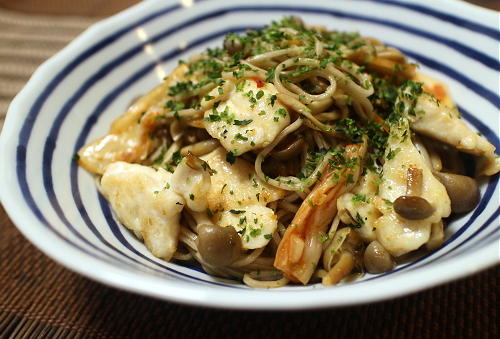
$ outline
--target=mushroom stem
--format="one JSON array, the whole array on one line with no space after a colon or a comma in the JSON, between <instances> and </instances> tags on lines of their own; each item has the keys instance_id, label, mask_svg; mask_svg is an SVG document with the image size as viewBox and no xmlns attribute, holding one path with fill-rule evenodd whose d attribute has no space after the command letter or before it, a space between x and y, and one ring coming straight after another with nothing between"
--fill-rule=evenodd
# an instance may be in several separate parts
<instances>
[{"instance_id":1,"label":"mushroom stem","mask_svg":"<svg viewBox=\"0 0 500 339\"><path fill-rule=\"evenodd\" d=\"M209 174L212 175L215 173L210 167L207 162L194 155L190 152L188 152L186 156L186 165L190 167L191 169L203 171L208 171Z\"/></svg>"},{"instance_id":2,"label":"mushroom stem","mask_svg":"<svg viewBox=\"0 0 500 339\"><path fill-rule=\"evenodd\" d=\"M197 225L197 227L202 224L213 224L213 223L210 219L205 212L197 212L191 211L191 213L190 213L193 217L194 218Z\"/></svg>"},{"instance_id":3,"label":"mushroom stem","mask_svg":"<svg viewBox=\"0 0 500 339\"><path fill-rule=\"evenodd\" d=\"M201 156L209 153L214 150L218 147L220 147L220 144L218 140L214 139L210 139L206 140L200 141L196 143L192 143L188 145L183 147L180 151L182 156L186 156L189 152L196 156Z\"/></svg>"},{"instance_id":4,"label":"mushroom stem","mask_svg":"<svg viewBox=\"0 0 500 339\"><path fill-rule=\"evenodd\" d=\"M339 260L322 279L322 283L327 286L336 284L345 277L351 272L355 265L355 261L353 255L348 251L343 251L340 256Z\"/></svg>"}]
</instances>

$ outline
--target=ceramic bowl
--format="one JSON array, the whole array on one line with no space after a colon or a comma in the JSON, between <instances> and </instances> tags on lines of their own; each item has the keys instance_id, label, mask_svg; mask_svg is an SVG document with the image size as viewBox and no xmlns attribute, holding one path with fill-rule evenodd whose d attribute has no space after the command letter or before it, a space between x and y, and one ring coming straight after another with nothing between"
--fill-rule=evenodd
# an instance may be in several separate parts
<instances>
[{"instance_id":1,"label":"ceramic bowl","mask_svg":"<svg viewBox=\"0 0 500 339\"><path fill-rule=\"evenodd\" d=\"M179 2L165 1L146 1L91 27L62 51L41 66L11 104L1 138L0 181L2 202L8 214L24 235L47 255L71 270L110 286L170 301L203 306L242 309L304 309L368 303L404 295L472 274L499 262L499 198L498 175L481 181L481 201L475 210L450 222L447 227L445 244L438 250L381 275L367 275L361 280L332 287L319 285L295 286L265 290L250 289L239 282L209 276L201 270L163 261L151 255L140 241L117 222L107 203L98 193L91 175L76 166L71 156L83 145L105 134L111 122L126 109L133 99L154 87L182 59L211 46L219 46L226 33L261 27L286 15L299 15L307 22L345 31L358 31L363 35L375 37L400 49L421 67L421 71L447 82L464 120L499 148L498 42L498 14L457 1L329 1L311 0L304 2L274 0L252 1L183 1Z\"/></svg>"}]
</instances>

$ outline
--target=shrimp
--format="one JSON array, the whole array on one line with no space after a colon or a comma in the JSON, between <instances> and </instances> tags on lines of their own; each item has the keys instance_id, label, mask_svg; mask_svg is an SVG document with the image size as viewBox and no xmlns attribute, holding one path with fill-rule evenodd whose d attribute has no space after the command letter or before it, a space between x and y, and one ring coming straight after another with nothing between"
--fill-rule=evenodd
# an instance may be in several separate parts
<instances>
[{"instance_id":1,"label":"shrimp","mask_svg":"<svg viewBox=\"0 0 500 339\"><path fill-rule=\"evenodd\" d=\"M325 235L327 226L337 213L337 199L351 188L357 181L361 172L361 160L366 152L366 140L364 143L347 145L344 156L347 163L355 163L354 165L344 166L337 169L329 167L324 173L315 187L303 202L283 237L278 247L274 264L276 268L281 270L289 280L307 284L311 277L321 256L322 251L321 236Z\"/></svg>"}]
</instances>

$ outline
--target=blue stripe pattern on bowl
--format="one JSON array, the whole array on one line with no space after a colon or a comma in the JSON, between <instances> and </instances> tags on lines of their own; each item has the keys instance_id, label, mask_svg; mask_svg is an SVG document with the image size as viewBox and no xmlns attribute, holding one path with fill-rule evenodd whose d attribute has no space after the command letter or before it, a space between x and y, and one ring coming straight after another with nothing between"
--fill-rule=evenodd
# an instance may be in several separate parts
<instances>
[{"instance_id":1,"label":"blue stripe pattern on bowl","mask_svg":"<svg viewBox=\"0 0 500 339\"><path fill-rule=\"evenodd\" d=\"M470 60L487 71L498 72L500 68L498 59L458 39L453 40L436 32L413 26L398 18L388 20L366 14L361 15L348 7L340 9L333 6L296 6L271 4L247 5L235 5L227 4L210 7L213 1L203 1L208 10L198 15L187 15L185 19L158 31L146 40L128 44L126 49L119 47L120 53L112 58L106 58L98 69L86 69L85 79L73 88L67 88L67 98L57 105L57 112L51 116L52 121L42 121L49 127L47 136L43 141L33 137L37 124L48 115L44 113L63 82L73 77L102 53L120 45L121 39L141 28L178 18L179 12L187 10L180 5L168 6L161 5L136 20L110 33L86 48L60 68L59 72L49 79L45 88L34 101L19 132L16 153L17 184L29 209L45 227L62 241L84 254L126 270L135 269L167 278L213 285L217 287L248 290L237 282L226 279L214 279L198 269L164 262L154 257L115 220L107 203L94 189L89 193L88 185L93 183L89 175L70 161L72 154L90 140L92 132L102 123L103 115L114 116L122 112L111 112L110 107L116 104L122 94L151 75L156 67L167 64L172 65L177 58L201 47L221 40L226 33L261 28L263 23L258 20L259 25L230 25L219 28L214 23L228 18L270 13L278 18L283 14L310 15L330 21L329 28L343 29L344 19L365 27L373 27L414 37L451 50L460 58ZM470 248L498 240L498 221L499 209L494 197L498 192L498 174L483 183L481 203L472 213L453 222L453 234L449 234L443 247L410 263L404 264L390 272L356 281L353 285L365 284L369 281L384 279L458 256ZM414 48L410 45L391 44L428 69L434 71L468 88L471 97L483 100L483 105L500 108L500 98L493 89L445 60L439 60L434 54ZM479 36L500 40L499 33L488 26L425 6L393 1L380 1L370 3L376 9L385 10L391 7L437 20L452 23ZM66 133L76 106L98 87L101 81L107 81L116 69L126 70L130 75L106 88L93 106L82 125L73 127L73 139L65 140L64 151L68 161L61 166L61 154L56 154L60 147L61 133ZM145 58L131 67L131 60L140 57L145 45L154 46L199 27L205 28L210 23L213 28L190 40L185 47L173 47L153 60ZM459 108L465 120L499 148L500 142L496 131L461 105ZM35 168L41 169L45 197L35 196L30 183L32 172ZM70 179L68 192L58 189L61 167ZM33 143L44 142L41 157L28 152ZM50 212L38 202L46 198L52 208ZM66 210L68 205L79 214L68 217ZM295 290L310 290L312 287L289 287ZM95 199L96 205L88 206L87 199Z\"/></svg>"}]
</instances>

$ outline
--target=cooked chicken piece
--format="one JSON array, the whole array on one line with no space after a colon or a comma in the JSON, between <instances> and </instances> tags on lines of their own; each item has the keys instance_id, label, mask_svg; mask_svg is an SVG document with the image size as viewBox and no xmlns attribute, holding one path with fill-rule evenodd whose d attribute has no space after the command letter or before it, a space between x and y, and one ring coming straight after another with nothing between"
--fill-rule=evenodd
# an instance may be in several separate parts
<instances>
[{"instance_id":1,"label":"cooked chicken piece","mask_svg":"<svg viewBox=\"0 0 500 339\"><path fill-rule=\"evenodd\" d=\"M265 206L269 203L284 197L285 191L271 186L262 181L255 175L254 166L241 159L235 159L233 165L226 160L226 151L221 147L201 158L207 162L214 173L210 178L211 186L206 197L214 224L224 227L230 225L234 226L241 238L244 249L252 249L266 246L277 227L277 220L272 209Z\"/></svg>"},{"instance_id":2,"label":"cooked chicken piece","mask_svg":"<svg viewBox=\"0 0 500 339\"><path fill-rule=\"evenodd\" d=\"M260 89L254 80L241 80L232 90L227 101L222 102L212 109L208 109L204 115L205 119L204 125L208 133L213 137L219 140L225 149L232 152L236 155L240 155L250 150L262 148L271 143L275 138L290 122L290 117L288 111L276 98L277 91L273 84L265 83ZM218 96L220 86L209 93L208 98ZM204 105L204 99L201 104Z\"/></svg>"},{"instance_id":3,"label":"cooked chicken piece","mask_svg":"<svg viewBox=\"0 0 500 339\"><path fill-rule=\"evenodd\" d=\"M233 209L222 213L218 224L223 227L232 226L237 230L242 240L242 248L247 249L254 249L266 246L272 237L272 235L277 228L277 218L272 209L261 205L250 205L237 210Z\"/></svg>"},{"instance_id":4,"label":"cooked chicken piece","mask_svg":"<svg viewBox=\"0 0 500 339\"><path fill-rule=\"evenodd\" d=\"M434 210L428 217L418 220L409 220L397 214L393 209L379 208L383 216L376 220L373 225L378 240L392 255L399 256L417 249L429 240L431 229L431 224L439 222L443 218L449 216L451 212L450 201L445 188L434 176L421 155L411 141L407 120L403 120L400 125L391 127L390 135L386 152L386 160L383 166L383 181L379 187L379 197L389 204L393 203L397 198L407 195L408 168L413 167L421 170L422 176L420 197L426 200Z\"/></svg>"},{"instance_id":5,"label":"cooked chicken piece","mask_svg":"<svg viewBox=\"0 0 500 339\"><path fill-rule=\"evenodd\" d=\"M78 153L79 157L79 164L90 172L98 174L102 174L107 166L114 161L139 162L145 159L150 153L154 149L159 146L159 140L151 138L150 135L159 125L163 123L163 119L156 119L157 116L163 114L166 97L166 93L169 86L181 79L188 67L183 64L176 69L165 81L130 106L127 112L118 117L112 124L108 134L103 137L96 140L80 149Z\"/></svg>"},{"instance_id":6,"label":"cooked chicken piece","mask_svg":"<svg viewBox=\"0 0 500 339\"><path fill-rule=\"evenodd\" d=\"M146 166L121 162L115 162L107 166L101 180L101 191L111 205L119 221L137 235L145 244L152 254L167 261L171 259L177 248L180 214L185 203L184 199L170 188L172 174L161 168L157 170Z\"/></svg>"},{"instance_id":7,"label":"cooked chicken piece","mask_svg":"<svg viewBox=\"0 0 500 339\"><path fill-rule=\"evenodd\" d=\"M210 175L208 169L198 168L192 168L188 163L188 158L184 158L175 170L172 176L172 189L184 198L189 209L196 212L205 212L208 207L206 196L210 190L211 184ZM194 157L191 154L187 156Z\"/></svg>"},{"instance_id":8,"label":"cooked chicken piece","mask_svg":"<svg viewBox=\"0 0 500 339\"><path fill-rule=\"evenodd\" d=\"M457 115L455 111L443 105L439 105L433 98L427 95L421 95L417 101L415 109L416 115L407 115L411 122L411 128L417 132L455 147L459 150L479 157L476 168L477 175L493 175L500 171L500 158L495 155L495 147L484 138L475 132L462 120Z\"/></svg>"},{"instance_id":9,"label":"cooked chicken piece","mask_svg":"<svg viewBox=\"0 0 500 339\"><path fill-rule=\"evenodd\" d=\"M360 180L350 193L346 193L338 199L337 204L338 212L342 222L346 224L356 224L360 227L355 229L365 242L370 242L376 239L375 232L373 226L375 222L381 215L374 200L379 199L378 195L378 182L380 179L379 175L369 170ZM362 222L360 225L360 219Z\"/></svg>"},{"instance_id":10,"label":"cooked chicken piece","mask_svg":"<svg viewBox=\"0 0 500 339\"><path fill-rule=\"evenodd\" d=\"M388 250L390 254L397 257L410 252L419 248L429 240L431 231L431 223L418 220L401 220L394 212L381 216L374 225L377 230L377 240Z\"/></svg>"},{"instance_id":11,"label":"cooked chicken piece","mask_svg":"<svg viewBox=\"0 0 500 339\"><path fill-rule=\"evenodd\" d=\"M270 202L278 200L284 196L285 191L271 186L260 180L255 173L254 166L242 159L236 158L234 164L229 163L226 159L226 151L221 147L202 157L216 173L211 176L211 186L207 196L209 207L212 212L221 211L225 211L251 205L260 205L265 206Z\"/></svg>"}]
</instances>

